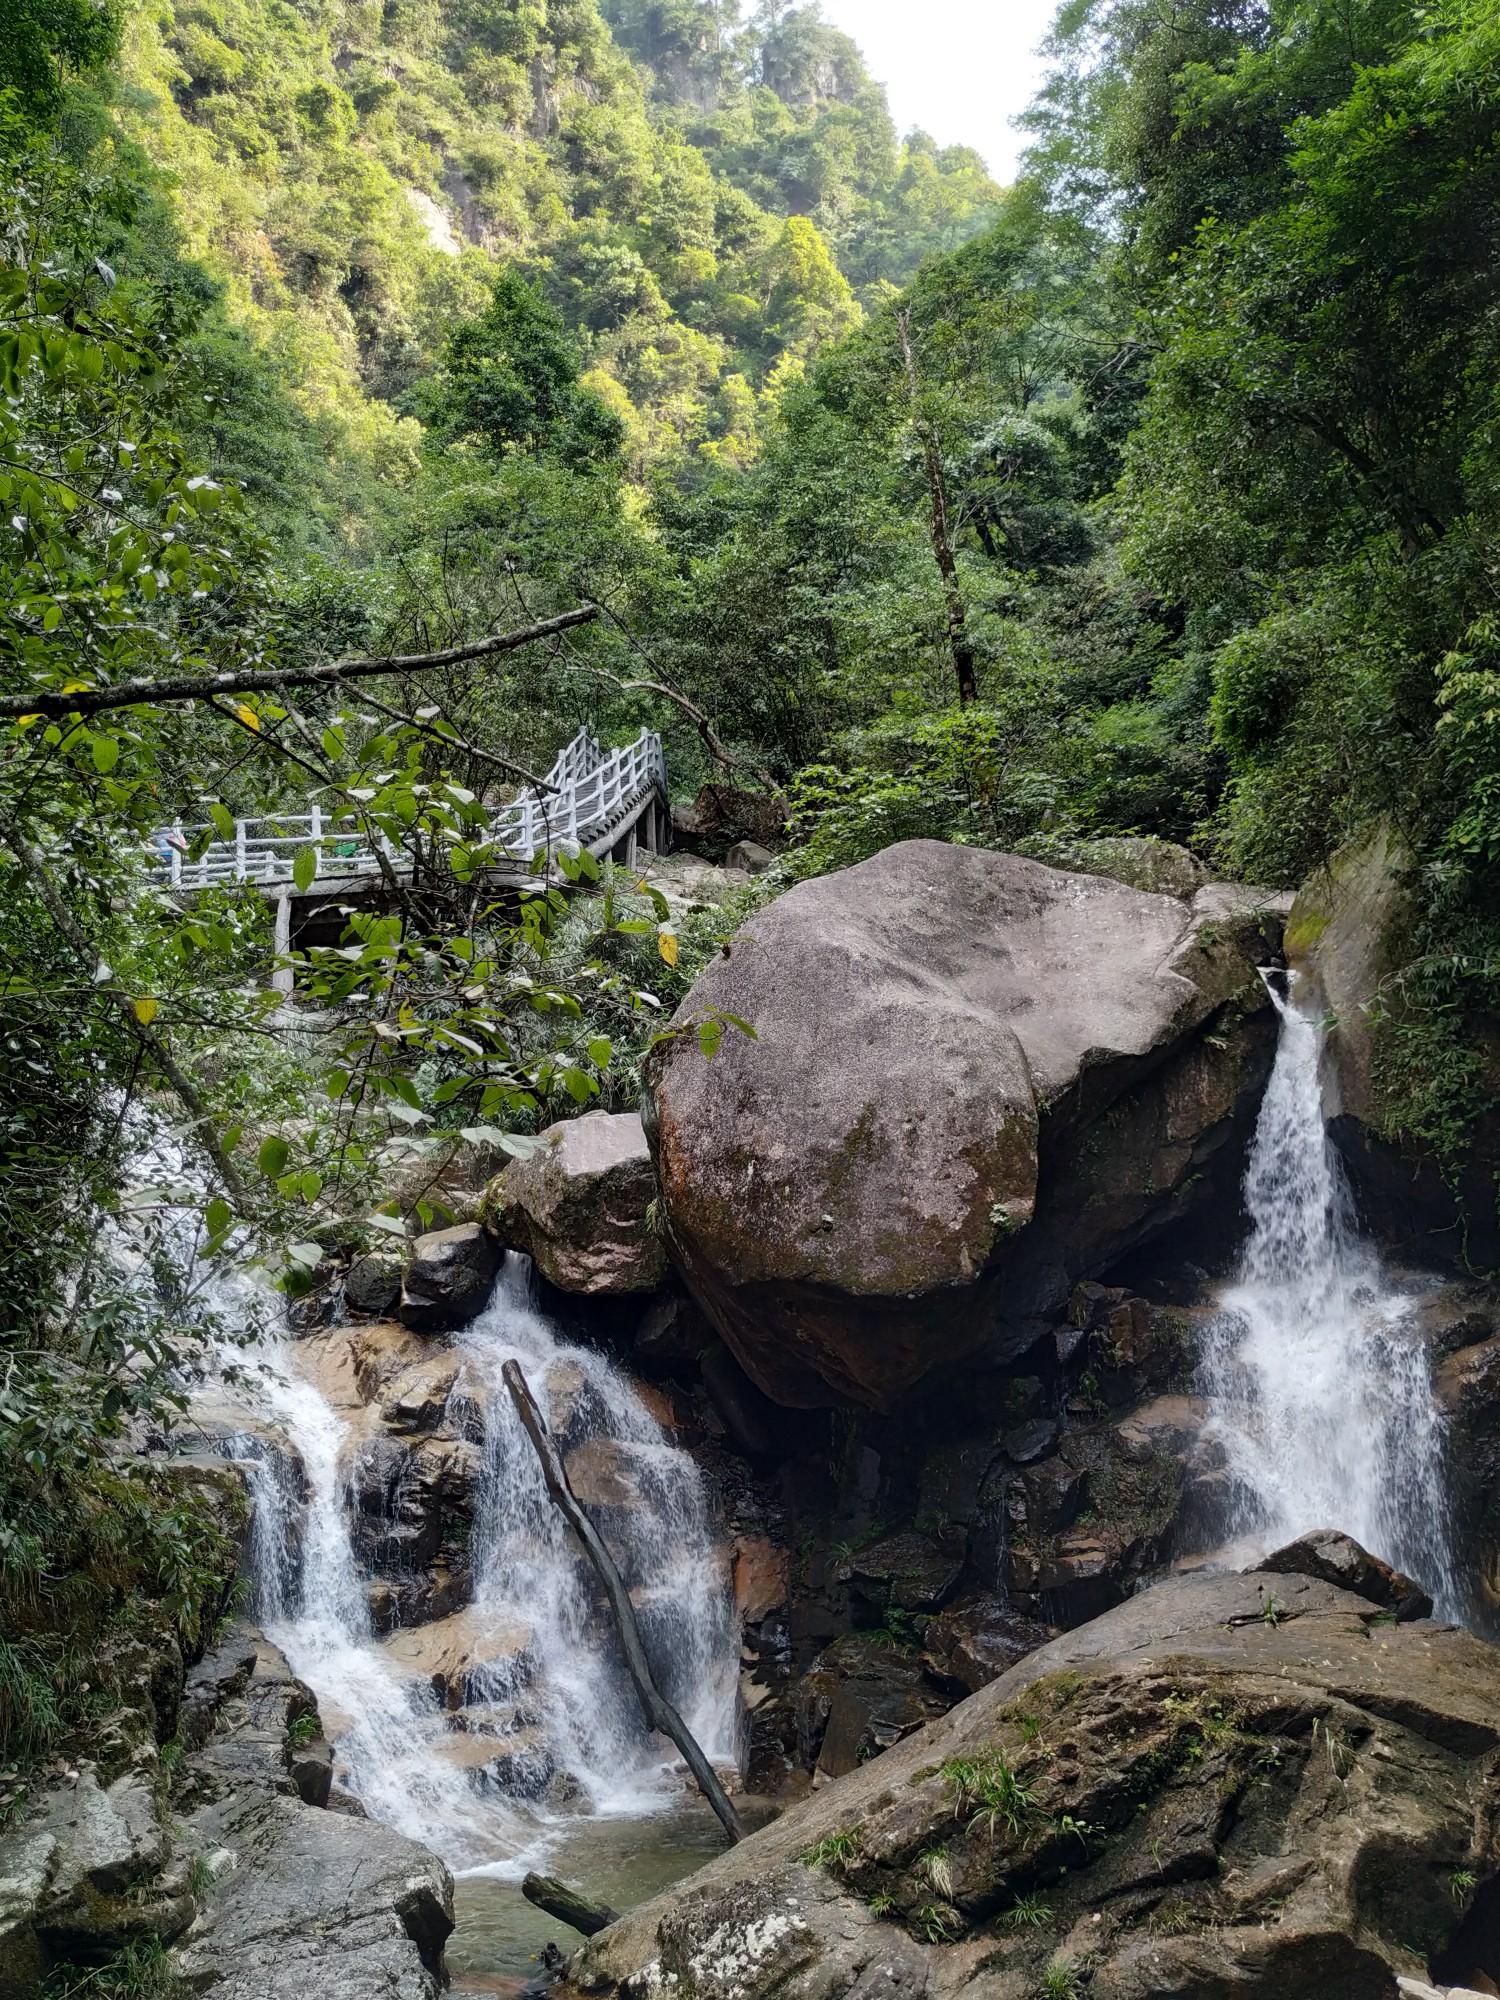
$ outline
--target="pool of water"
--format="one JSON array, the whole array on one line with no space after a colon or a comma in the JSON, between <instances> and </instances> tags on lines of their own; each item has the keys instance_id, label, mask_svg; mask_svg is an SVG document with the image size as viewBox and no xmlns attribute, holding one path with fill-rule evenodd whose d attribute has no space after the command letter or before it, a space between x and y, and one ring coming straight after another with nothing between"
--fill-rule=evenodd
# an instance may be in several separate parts
<instances>
[{"instance_id":1,"label":"pool of water","mask_svg":"<svg viewBox=\"0 0 1500 2000\"><path fill-rule=\"evenodd\" d=\"M647 1817L592 1816L561 1825L544 1853L535 1849L528 1860L537 1872L552 1875L624 1914L723 1852L729 1843L713 1812L699 1801L686 1801ZM455 1886L456 1929L447 1946L447 1963L454 1974L524 1979L538 1971L537 1954L551 1940L567 1955L582 1942L580 1935L523 1899L519 1878L496 1871L458 1876ZM475 1984L469 1990L504 1990ZM745 1813L759 1823L766 1814Z\"/></svg>"}]
</instances>

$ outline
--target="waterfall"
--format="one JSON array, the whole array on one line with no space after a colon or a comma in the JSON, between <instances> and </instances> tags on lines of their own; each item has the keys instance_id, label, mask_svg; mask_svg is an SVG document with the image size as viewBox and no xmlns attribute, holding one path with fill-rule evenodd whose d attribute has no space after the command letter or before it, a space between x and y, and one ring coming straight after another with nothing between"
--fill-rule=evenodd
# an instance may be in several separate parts
<instances>
[{"instance_id":1,"label":"waterfall","mask_svg":"<svg viewBox=\"0 0 1500 2000\"><path fill-rule=\"evenodd\" d=\"M493 1860L523 1850L534 1836L514 1814L487 1805L443 1754L444 1718L429 1690L397 1676L378 1650L351 1543L339 1455L347 1428L317 1388L297 1375L285 1349L261 1345L258 1399L293 1449L281 1452L261 1438L241 1436L231 1446L248 1467L253 1510L250 1560L256 1586L255 1610L268 1636L317 1696L325 1728L336 1741L339 1779L370 1814L455 1861Z\"/></svg>"},{"instance_id":2,"label":"waterfall","mask_svg":"<svg viewBox=\"0 0 1500 2000\"><path fill-rule=\"evenodd\" d=\"M1321 1026L1295 1003L1295 974L1284 996L1274 975L1267 982L1280 1017L1278 1050L1253 1140L1244 1189L1250 1228L1237 1276L1220 1294L1221 1307L1200 1370L1212 1428L1225 1453L1232 1489L1230 1533L1262 1554L1315 1528L1337 1528L1425 1584L1444 1615L1456 1616L1461 1599L1449 1545L1442 1419L1432 1392L1428 1355L1410 1323L1418 1294L1391 1279L1374 1248L1358 1237L1344 1174L1325 1128L1320 1084Z\"/></svg>"},{"instance_id":3,"label":"waterfall","mask_svg":"<svg viewBox=\"0 0 1500 2000\"><path fill-rule=\"evenodd\" d=\"M682 1794L673 1751L650 1736L618 1656L618 1640L572 1537L546 1495L538 1464L499 1379L504 1360L518 1360L567 1451L582 1454L600 1494L591 1508L624 1571L661 1684L717 1764L737 1763L738 1645L726 1575L711 1529L707 1491L692 1458L668 1443L623 1374L599 1352L565 1343L529 1301L529 1262L511 1253L490 1306L457 1341L463 1359L449 1411L483 1433L483 1467L472 1547L476 1652L468 1668L469 1698L461 1712L445 1712L421 1680L395 1671L376 1639L352 1544L343 1452L349 1429L318 1388L298 1371L296 1344L268 1335L236 1361L237 1396L251 1399L263 1426L233 1442L249 1474L254 1513L250 1552L258 1616L295 1671L313 1689L336 1747L338 1780L378 1819L435 1849L457 1869L518 1872L538 1857L570 1808L619 1814L655 1811ZM486 1659L485 1634L508 1639Z\"/></svg>"},{"instance_id":4,"label":"waterfall","mask_svg":"<svg viewBox=\"0 0 1500 2000\"><path fill-rule=\"evenodd\" d=\"M714 1764L738 1763L738 1645L726 1575L712 1535L705 1484L692 1458L669 1444L622 1374L601 1353L563 1343L529 1299L529 1261L509 1252L491 1304L463 1338L470 1381L484 1388L485 1471L474 1553L476 1603L505 1623L527 1627L548 1744L597 1810L636 1810L660 1794L665 1746L650 1739L593 1576L545 1489L540 1467L500 1378L504 1362L517 1360L569 1457L569 1469L623 1571L660 1684ZM494 1692L503 1700L512 1692L504 1676Z\"/></svg>"}]
</instances>

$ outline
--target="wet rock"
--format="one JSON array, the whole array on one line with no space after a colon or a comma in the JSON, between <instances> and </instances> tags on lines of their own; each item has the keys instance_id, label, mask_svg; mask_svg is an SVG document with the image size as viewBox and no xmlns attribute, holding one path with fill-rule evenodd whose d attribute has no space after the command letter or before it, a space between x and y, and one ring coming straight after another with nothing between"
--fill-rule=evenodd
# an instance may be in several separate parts
<instances>
[{"instance_id":1,"label":"wet rock","mask_svg":"<svg viewBox=\"0 0 1500 2000\"><path fill-rule=\"evenodd\" d=\"M381 1642L381 1654L400 1676L424 1683L443 1706L456 1710L471 1702L492 1700L525 1687L533 1675L531 1626L504 1618L484 1606L470 1605L452 1615L413 1628L396 1631Z\"/></svg>"},{"instance_id":2,"label":"wet rock","mask_svg":"<svg viewBox=\"0 0 1500 2000\"><path fill-rule=\"evenodd\" d=\"M941 1712L946 1703L927 1682L919 1658L895 1649L883 1635L853 1634L837 1640L822 1652L798 1685L796 1696L797 1734L802 1763L826 1779L842 1775L885 1751Z\"/></svg>"},{"instance_id":3,"label":"wet rock","mask_svg":"<svg viewBox=\"0 0 1500 2000\"><path fill-rule=\"evenodd\" d=\"M694 1303L679 1293L669 1293L651 1302L645 1311L634 1340L632 1358L636 1365L648 1370L674 1370L696 1365L699 1356L718 1339L713 1328Z\"/></svg>"},{"instance_id":4,"label":"wet rock","mask_svg":"<svg viewBox=\"0 0 1500 2000\"><path fill-rule=\"evenodd\" d=\"M960 1699L989 1684L1052 1636L1047 1627L1016 1612L992 1596L977 1595L965 1598L937 1616L928 1619L923 1630L923 1662L929 1675L946 1691Z\"/></svg>"},{"instance_id":5,"label":"wet rock","mask_svg":"<svg viewBox=\"0 0 1500 2000\"><path fill-rule=\"evenodd\" d=\"M379 1251L359 1256L350 1266L344 1282L344 1303L347 1310L362 1317L379 1318L391 1312L397 1305L401 1295L403 1260L399 1254L389 1251Z\"/></svg>"},{"instance_id":6,"label":"wet rock","mask_svg":"<svg viewBox=\"0 0 1500 2000\"><path fill-rule=\"evenodd\" d=\"M778 1403L809 1406L842 1398L887 1409L929 1369L983 1347L996 1362L1018 1355L1076 1280L1216 1193L1209 1160L1248 1125L1275 1036L1257 965L1267 946L1254 896L1211 885L1189 904L1005 855L929 842L905 842L841 873L799 884L750 919L741 944L702 974L684 1008L714 1005L753 1021L757 1037L728 1036L712 1064L687 1040L662 1043L649 1061L649 1118L671 1248L695 1294L753 1380Z\"/></svg>"},{"instance_id":7,"label":"wet rock","mask_svg":"<svg viewBox=\"0 0 1500 2000\"><path fill-rule=\"evenodd\" d=\"M664 1246L648 1226L647 1211L655 1196L655 1177L639 1114L595 1111L547 1128L537 1149L528 1159L512 1161L485 1194L485 1213L504 1241L530 1255L544 1276L563 1291L595 1296L650 1292L663 1282L667 1268Z\"/></svg>"},{"instance_id":8,"label":"wet rock","mask_svg":"<svg viewBox=\"0 0 1500 2000\"><path fill-rule=\"evenodd\" d=\"M1334 1530L1317 1530L1268 1555L1258 1566L1261 1571L1317 1577L1395 1613L1400 1623L1432 1616L1433 1598L1415 1581L1369 1553L1350 1537Z\"/></svg>"},{"instance_id":9,"label":"wet rock","mask_svg":"<svg viewBox=\"0 0 1500 2000\"><path fill-rule=\"evenodd\" d=\"M464 1223L417 1238L403 1281L399 1316L404 1325L420 1333L444 1332L468 1324L483 1310L489 1299L499 1267L499 1252L492 1237L479 1223Z\"/></svg>"},{"instance_id":10,"label":"wet rock","mask_svg":"<svg viewBox=\"0 0 1500 2000\"><path fill-rule=\"evenodd\" d=\"M789 1560L787 1551L762 1535L738 1535L731 1544L731 1567L737 1612L742 1624L758 1624L787 1603L789 1584Z\"/></svg>"},{"instance_id":11,"label":"wet rock","mask_svg":"<svg viewBox=\"0 0 1500 2000\"><path fill-rule=\"evenodd\" d=\"M1003 1451L1016 1465L1028 1465L1052 1450L1058 1435L1058 1424L1052 1419L1035 1419L1005 1434L1001 1441Z\"/></svg>"},{"instance_id":12,"label":"wet rock","mask_svg":"<svg viewBox=\"0 0 1500 2000\"><path fill-rule=\"evenodd\" d=\"M1080 1630L1050 1642L945 1716L834 1782L588 1943L570 1963L565 1993L639 2000L686 1986L701 2000L830 2000L879 1992L974 2000L1035 2000L1059 1967L1098 2000L1144 2000L1167 1994L1224 2000L1388 2000L1400 1975L1448 1984L1452 1959L1491 1978L1490 1947L1465 1912L1488 1907L1500 1866L1491 1831L1500 1802L1500 1656L1465 1633L1432 1624L1372 1626L1373 1606L1316 1578L1277 1580L1290 1614L1275 1624L1263 1618L1264 1576L1200 1575L1164 1581ZM1457 1899L1450 1884L1460 1870L1474 1885Z\"/></svg>"},{"instance_id":13,"label":"wet rock","mask_svg":"<svg viewBox=\"0 0 1500 2000\"><path fill-rule=\"evenodd\" d=\"M961 1539L957 1548L943 1548L934 1539L912 1530L884 1537L859 1549L838 1567L838 1579L875 1594L875 1601L883 1607L888 1604L907 1612L934 1612L952 1596L964 1571L965 1551Z\"/></svg>"},{"instance_id":14,"label":"wet rock","mask_svg":"<svg viewBox=\"0 0 1500 2000\"><path fill-rule=\"evenodd\" d=\"M647 1505L652 1485L652 1460L648 1448L601 1436L587 1440L565 1455L564 1466L576 1497L585 1507L609 1509Z\"/></svg>"}]
</instances>

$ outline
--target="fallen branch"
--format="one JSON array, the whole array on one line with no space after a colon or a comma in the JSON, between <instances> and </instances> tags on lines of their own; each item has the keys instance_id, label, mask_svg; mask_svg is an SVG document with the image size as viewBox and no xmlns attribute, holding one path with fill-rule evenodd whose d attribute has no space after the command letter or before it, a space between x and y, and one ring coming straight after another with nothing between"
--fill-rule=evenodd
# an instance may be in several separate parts
<instances>
[{"instance_id":1,"label":"fallen branch","mask_svg":"<svg viewBox=\"0 0 1500 2000\"><path fill-rule=\"evenodd\" d=\"M653 1678L629 1595L614 1559L572 1491L557 1447L518 1363L510 1359L503 1364L502 1377L540 1461L549 1494L578 1537L605 1590L616 1618L625 1661L650 1725L676 1743L698 1785L732 1839L737 1842L744 1837L744 1828L706 1757L674 1706L660 1693Z\"/></svg>"},{"instance_id":2,"label":"fallen branch","mask_svg":"<svg viewBox=\"0 0 1500 2000\"><path fill-rule=\"evenodd\" d=\"M600 616L597 606L587 605L516 630L429 653L362 658L315 667L259 670L210 676L184 675L126 681L111 685L65 692L46 689L0 698L0 721L42 716L59 719L136 705L328 684L381 675L411 673L451 665L515 649L591 621Z\"/></svg>"},{"instance_id":3,"label":"fallen branch","mask_svg":"<svg viewBox=\"0 0 1500 2000\"><path fill-rule=\"evenodd\" d=\"M619 1914L608 1905L594 1902L558 1879L530 1872L522 1879L522 1894L530 1902L587 1937L591 1937L619 1920Z\"/></svg>"}]
</instances>

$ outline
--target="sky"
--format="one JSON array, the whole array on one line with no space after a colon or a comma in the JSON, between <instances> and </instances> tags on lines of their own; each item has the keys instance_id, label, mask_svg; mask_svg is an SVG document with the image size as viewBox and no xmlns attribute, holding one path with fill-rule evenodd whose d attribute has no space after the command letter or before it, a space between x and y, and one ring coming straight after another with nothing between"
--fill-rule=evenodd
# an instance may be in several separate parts
<instances>
[{"instance_id":1,"label":"sky","mask_svg":"<svg viewBox=\"0 0 1500 2000\"><path fill-rule=\"evenodd\" d=\"M901 133L920 125L941 144L967 143L980 151L996 180L1010 181L1022 140L1008 122L1027 105L1041 77L1041 65L1033 52L1048 31L1056 0L822 0L822 14L859 43L871 74L885 84L894 118Z\"/></svg>"}]
</instances>

